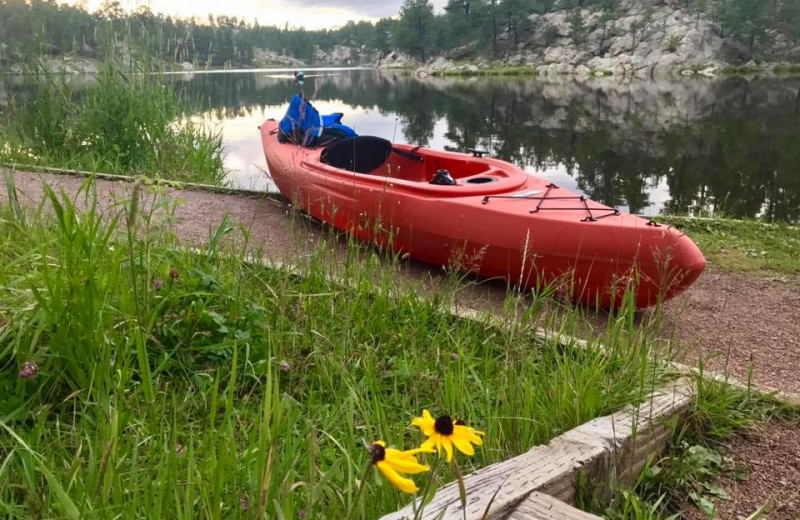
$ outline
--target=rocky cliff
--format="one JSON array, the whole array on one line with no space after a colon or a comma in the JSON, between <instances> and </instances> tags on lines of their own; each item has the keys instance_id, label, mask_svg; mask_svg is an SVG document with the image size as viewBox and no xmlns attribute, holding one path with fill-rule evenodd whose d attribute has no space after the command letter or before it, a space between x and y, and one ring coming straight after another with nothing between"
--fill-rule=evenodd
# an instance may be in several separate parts
<instances>
[{"instance_id":1,"label":"rocky cliff","mask_svg":"<svg viewBox=\"0 0 800 520\"><path fill-rule=\"evenodd\" d=\"M517 66L535 66L540 75L575 74L579 76L604 75L635 77L666 77L680 74L689 75L701 72L710 75L743 54L734 39L724 37L722 29L706 17L686 8L683 0L623 0L617 14L612 21L600 9L563 10L541 15L530 15L526 32L521 34L516 48L500 61L500 65ZM468 46L453 51L430 62L420 70L421 75L434 74L466 67L458 61L471 59L473 68L488 67L488 59L473 61L472 49ZM765 62L800 62L800 42L772 30L769 34L771 51L762 57ZM506 33L500 36L508 44L510 35Z\"/></svg>"}]
</instances>

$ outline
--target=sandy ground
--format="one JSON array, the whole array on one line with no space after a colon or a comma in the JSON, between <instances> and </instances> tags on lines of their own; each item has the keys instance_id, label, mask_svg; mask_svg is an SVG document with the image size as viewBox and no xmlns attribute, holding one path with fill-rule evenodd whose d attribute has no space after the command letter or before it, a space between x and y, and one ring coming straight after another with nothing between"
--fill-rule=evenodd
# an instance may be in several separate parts
<instances>
[{"instance_id":1,"label":"sandy ground","mask_svg":"<svg viewBox=\"0 0 800 520\"><path fill-rule=\"evenodd\" d=\"M684 295L667 304L665 311L665 333L679 345L688 364L706 358L708 368L720 370L727 367L736 378L746 380L752 364L755 383L800 393L800 278L763 278L725 272L711 267ZM303 218L293 217L289 206L281 200L262 196L246 196L167 189L164 195L186 201L177 210L177 233L186 243L203 244L226 214L249 229L251 246L276 259L284 260L312 252L329 236L325 227ZM737 457L749 468L751 475L747 481L720 481L735 499L720 503L720 518L745 518L771 496L781 496L781 508L768 518L800 518L796 493L800 486L800 430L771 422L758 431L744 434L734 439L729 446L729 456ZM69 176L15 172L14 177L20 201L27 206L39 204L43 195L42 182L71 194L76 193L84 179ZM459 304L481 310L497 310L503 303L506 285L499 283L475 283L471 281L459 289ZM411 281L429 286L446 283L440 268L410 261L404 273ZM102 206L107 209L115 202L128 196L132 187L130 183L100 180L95 184ZM5 203L7 195L4 183L0 183L0 202ZM331 246L344 251L343 242L334 240Z\"/></svg>"}]
</instances>

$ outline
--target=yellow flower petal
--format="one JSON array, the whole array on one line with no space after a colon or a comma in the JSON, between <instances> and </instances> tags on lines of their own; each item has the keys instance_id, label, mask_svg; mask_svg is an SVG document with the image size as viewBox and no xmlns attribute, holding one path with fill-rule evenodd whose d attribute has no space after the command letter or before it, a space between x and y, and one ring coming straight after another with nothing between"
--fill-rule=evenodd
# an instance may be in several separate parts
<instances>
[{"instance_id":1,"label":"yellow flower petal","mask_svg":"<svg viewBox=\"0 0 800 520\"><path fill-rule=\"evenodd\" d=\"M412 425L419 427L423 434L429 437L435 433L435 421L431 415L428 410L423 410L422 417L417 417L412 420Z\"/></svg>"},{"instance_id":2,"label":"yellow flower petal","mask_svg":"<svg viewBox=\"0 0 800 520\"><path fill-rule=\"evenodd\" d=\"M433 453L436 451L432 449L424 449L420 448L411 450L403 451L395 449L389 448L385 450L387 458L391 457L396 458L417 460L416 455L424 453Z\"/></svg>"},{"instance_id":3,"label":"yellow flower petal","mask_svg":"<svg viewBox=\"0 0 800 520\"><path fill-rule=\"evenodd\" d=\"M453 443L458 450L465 454L469 456L473 456L475 452L469 440L462 436L454 435L451 437Z\"/></svg>"},{"instance_id":4,"label":"yellow flower petal","mask_svg":"<svg viewBox=\"0 0 800 520\"><path fill-rule=\"evenodd\" d=\"M450 436L441 436L441 442L447 455L447 461L448 463L452 461L453 453L453 448L451 440L453 438Z\"/></svg>"},{"instance_id":5,"label":"yellow flower petal","mask_svg":"<svg viewBox=\"0 0 800 520\"><path fill-rule=\"evenodd\" d=\"M429 453L432 453L436 451L434 448L436 447L436 436L430 436L420 447L419 449Z\"/></svg>"},{"instance_id":6,"label":"yellow flower petal","mask_svg":"<svg viewBox=\"0 0 800 520\"><path fill-rule=\"evenodd\" d=\"M421 464L416 457L408 452L394 449L386 449L384 460L400 473L413 474L429 471L429 467Z\"/></svg>"},{"instance_id":7,"label":"yellow flower petal","mask_svg":"<svg viewBox=\"0 0 800 520\"><path fill-rule=\"evenodd\" d=\"M386 443L384 441L380 440L377 441L376 440L374 444L377 444L383 447L387 446L386 445Z\"/></svg>"},{"instance_id":8,"label":"yellow flower petal","mask_svg":"<svg viewBox=\"0 0 800 520\"><path fill-rule=\"evenodd\" d=\"M400 452L398 456L406 457L410 457L418 455L424 453L428 454L436 452L431 448L425 448L421 447L419 448Z\"/></svg>"},{"instance_id":9,"label":"yellow flower petal","mask_svg":"<svg viewBox=\"0 0 800 520\"><path fill-rule=\"evenodd\" d=\"M410 494L416 493L419 489L413 481L414 480L408 479L403 477L385 461L379 461L376 465L380 471L389 482L402 492Z\"/></svg>"},{"instance_id":10,"label":"yellow flower petal","mask_svg":"<svg viewBox=\"0 0 800 520\"><path fill-rule=\"evenodd\" d=\"M416 474L430 471L429 467L421 464L415 460L401 459L390 459L388 458L384 461L394 469L400 473L407 474Z\"/></svg>"},{"instance_id":11,"label":"yellow flower petal","mask_svg":"<svg viewBox=\"0 0 800 520\"><path fill-rule=\"evenodd\" d=\"M483 444L483 440L478 435L485 435L484 433L473 429L467 426L461 425L457 425L454 427L454 431L453 435L458 437L463 438L474 444L480 446Z\"/></svg>"}]
</instances>

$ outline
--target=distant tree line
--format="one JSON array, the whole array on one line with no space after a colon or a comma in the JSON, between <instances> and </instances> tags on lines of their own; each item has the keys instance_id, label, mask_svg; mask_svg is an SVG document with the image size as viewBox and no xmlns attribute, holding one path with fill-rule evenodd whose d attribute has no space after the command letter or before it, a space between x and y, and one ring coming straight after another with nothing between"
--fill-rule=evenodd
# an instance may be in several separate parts
<instances>
[{"instance_id":1,"label":"distant tree line","mask_svg":"<svg viewBox=\"0 0 800 520\"><path fill-rule=\"evenodd\" d=\"M589 29L579 14L579 8L594 8L603 11L598 23L605 29L621 16L620 0L449 0L443 13L436 14L430 0L405 0L397 17L382 19L376 22L350 22L339 28L317 30L267 25L230 16L185 19L157 14L144 7L132 13L123 11L118 2L108 2L98 11L91 13L81 7L61 5L54 0L0 0L0 59L7 62L30 56L74 54L96 58L106 49L120 47L121 42L127 42L160 59L179 62L185 61L216 66L253 64L255 48L264 48L306 61L313 61L316 48L327 50L338 44L384 53L397 49L424 60L441 53L463 50L464 56L484 55L499 58L512 53L531 26L530 15L570 9L570 31L576 44L580 44ZM722 35L733 39L744 52L735 58L748 59L770 44L769 29L778 29L789 37L800 40L800 0L671 0L673 4L689 9L699 18L706 16L719 26ZM641 0L648 10L664 4L669 0ZM630 26L634 42L644 28L638 23Z\"/></svg>"},{"instance_id":2,"label":"distant tree line","mask_svg":"<svg viewBox=\"0 0 800 520\"><path fill-rule=\"evenodd\" d=\"M212 66L237 65L253 65L255 48L267 49L306 61L312 61L315 48L326 50L337 44L380 50L392 48L390 36L394 22L388 19L375 24L367 22L349 22L341 27L329 30L309 30L287 26L261 25L257 19L251 22L234 16L208 16L204 19L166 16L142 7L131 13L124 11L118 2L108 2L96 12L89 12L82 7L59 4L54 0L0 0L0 61L18 61L27 57L56 56L71 54L89 58L102 58L104 53L127 48L146 51L148 55L168 61L189 62Z\"/></svg>"}]
</instances>

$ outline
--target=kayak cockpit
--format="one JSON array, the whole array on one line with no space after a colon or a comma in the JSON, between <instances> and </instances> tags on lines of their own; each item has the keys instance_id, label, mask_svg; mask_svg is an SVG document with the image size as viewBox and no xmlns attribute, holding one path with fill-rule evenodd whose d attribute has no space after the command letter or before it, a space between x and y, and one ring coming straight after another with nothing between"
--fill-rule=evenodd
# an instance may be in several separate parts
<instances>
[{"instance_id":1,"label":"kayak cockpit","mask_svg":"<svg viewBox=\"0 0 800 520\"><path fill-rule=\"evenodd\" d=\"M400 186L414 187L414 191L424 190L441 195L457 196L498 193L519 189L530 177L517 167L499 161L450 152L441 152L408 145L394 145L387 140L367 135L338 141L329 145L322 150L315 168L322 173L363 177L365 182L378 179L389 180ZM448 187L430 183L440 170L446 170L456 183Z\"/></svg>"}]
</instances>

